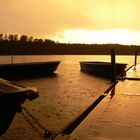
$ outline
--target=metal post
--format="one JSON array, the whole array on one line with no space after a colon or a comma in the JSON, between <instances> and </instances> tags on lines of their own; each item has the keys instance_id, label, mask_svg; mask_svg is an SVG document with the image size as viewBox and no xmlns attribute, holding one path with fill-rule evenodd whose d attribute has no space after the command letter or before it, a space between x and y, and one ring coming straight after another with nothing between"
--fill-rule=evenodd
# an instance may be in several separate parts
<instances>
[{"instance_id":1,"label":"metal post","mask_svg":"<svg viewBox=\"0 0 140 140\"><path fill-rule=\"evenodd\" d=\"M134 66L134 70L136 70L137 60L137 50L135 51L135 55Z\"/></svg>"},{"instance_id":2,"label":"metal post","mask_svg":"<svg viewBox=\"0 0 140 140\"><path fill-rule=\"evenodd\" d=\"M111 49L111 64L112 74L111 81L112 83L116 81L116 68L115 55L115 49Z\"/></svg>"}]
</instances>

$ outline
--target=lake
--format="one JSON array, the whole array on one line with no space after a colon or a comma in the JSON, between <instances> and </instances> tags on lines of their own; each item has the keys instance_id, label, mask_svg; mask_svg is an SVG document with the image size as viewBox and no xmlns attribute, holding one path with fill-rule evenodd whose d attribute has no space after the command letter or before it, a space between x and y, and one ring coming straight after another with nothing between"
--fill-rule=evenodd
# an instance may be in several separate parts
<instances>
[{"instance_id":1,"label":"lake","mask_svg":"<svg viewBox=\"0 0 140 140\"><path fill-rule=\"evenodd\" d=\"M13 56L12 60L10 56L0 56L0 63L11 63L13 60L13 63L29 62L42 61L49 61L60 60L61 62L56 71L56 76L50 77L52 76L46 76L39 78L19 80L12 80L17 84L27 86L32 86L37 88L39 92L39 98L31 102L27 100L24 105L35 117L39 119L39 122L43 124L47 129L56 132L54 133L59 133L69 124L77 117L92 103L96 100L98 96L104 92L110 85L110 80L109 80L86 74L80 71L79 61L87 60L94 61L110 61L110 56L86 55L38 55L36 56ZM25 120L19 112L15 117L10 127L4 135L0 137L0 140L20 140L18 139L25 140L37 140L41 139L40 137ZM127 63L131 66L134 62L134 56L117 56L116 59L117 62ZM139 56L138 61L139 63Z\"/></svg>"},{"instance_id":2,"label":"lake","mask_svg":"<svg viewBox=\"0 0 140 140\"><path fill-rule=\"evenodd\" d=\"M68 63L78 63L78 61L85 61L83 60L92 61L110 61L110 55L16 55L12 57L10 56L0 56L0 63L11 63L13 61L14 63L29 62L41 61L45 61L60 60L61 62ZM134 63L134 56L130 55L130 56L125 55L125 56L120 55L116 55L116 62L128 63L131 64L129 63ZM138 55L138 60L139 62L140 58Z\"/></svg>"}]
</instances>

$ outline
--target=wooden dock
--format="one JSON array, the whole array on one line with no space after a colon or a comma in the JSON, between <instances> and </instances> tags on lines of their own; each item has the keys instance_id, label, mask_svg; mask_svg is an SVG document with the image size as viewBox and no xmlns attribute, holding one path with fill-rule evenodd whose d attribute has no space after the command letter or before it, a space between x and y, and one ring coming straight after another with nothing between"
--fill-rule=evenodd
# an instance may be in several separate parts
<instances>
[{"instance_id":1,"label":"wooden dock","mask_svg":"<svg viewBox=\"0 0 140 140\"><path fill-rule=\"evenodd\" d=\"M84 120L80 122L80 124L67 134L63 132L58 135L55 139L56 140L106 140L106 139L110 140L114 139L119 140L133 140L131 139L139 140L140 138L140 132L139 134L140 126L140 113L139 109L140 103L140 65L136 65L136 69L133 67L127 71L127 73L126 78L118 81L109 93L103 93L104 98L100 101L92 111L86 116Z\"/></svg>"}]
</instances>

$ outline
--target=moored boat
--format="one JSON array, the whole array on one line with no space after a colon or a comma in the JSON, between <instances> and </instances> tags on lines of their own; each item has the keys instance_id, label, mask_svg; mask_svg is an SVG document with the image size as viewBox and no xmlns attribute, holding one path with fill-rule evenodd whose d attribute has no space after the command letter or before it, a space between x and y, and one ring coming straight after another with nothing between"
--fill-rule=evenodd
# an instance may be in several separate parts
<instances>
[{"instance_id":1,"label":"moored boat","mask_svg":"<svg viewBox=\"0 0 140 140\"><path fill-rule=\"evenodd\" d=\"M94 61L81 61L80 63L81 71L87 73L96 75L109 78L112 76L112 66L110 62L106 62ZM116 76L122 73L124 73L126 68L127 64L123 63L116 63Z\"/></svg>"},{"instance_id":2,"label":"moored boat","mask_svg":"<svg viewBox=\"0 0 140 140\"><path fill-rule=\"evenodd\" d=\"M35 76L39 76L46 75L54 73L54 72L57 68L60 62L61 61L49 61L47 62L37 62L25 63L21 63L5 64L0 64L0 76L3 78L25 77Z\"/></svg>"},{"instance_id":3,"label":"moored boat","mask_svg":"<svg viewBox=\"0 0 140 140\"><path fill-rule=\"evenodd\" d=\"M16 113L17 112L21 112L22 110L22 106L20 105L24 103L26 99L33 100L40 96L39 95L37 89L33 87L27 87L19 86L11 82L4 79L0 78L0 136L5 133L5 132L9 127Z\"/></svg>"}]
</instances>

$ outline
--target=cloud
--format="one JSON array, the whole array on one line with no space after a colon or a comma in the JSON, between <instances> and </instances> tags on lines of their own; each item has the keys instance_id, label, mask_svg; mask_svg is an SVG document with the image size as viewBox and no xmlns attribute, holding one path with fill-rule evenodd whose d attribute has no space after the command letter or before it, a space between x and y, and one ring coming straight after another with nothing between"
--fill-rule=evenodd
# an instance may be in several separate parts
<instances>
[{"instance_id":1,"label":"cloud","mask_svg":"<svg viewBox=\"0 0 140 140\"><path fill-rule=\"evenodd\" d=\"M57 1L50 1L50 2L43 0L42 1L32 0L28 1L26 0L22 2L17 0L13 0L13 1L10 5L10 7L6 2L3 4L4 8L0 10L0 14L1 12L2 14L0 17L0 22L2 23L2 27L1 31L6 31L23 33L42 34L47 34L49 35L62 30L66 28L83 28L87 26L88 28L89 24L88 18L84 15L83 15L82 11L73 11L73 10L66 7Z\"/></svg>"},{"instance_id":2,"label":"cloud","mask_svg":"<svg viewBox=\"0 0 140 140\"><path fill-rule=\"evenodd\" d=\"M0 31L3 33L15 33L24 34L43 37L48 37L57 34L61 33L65 30L75 29L94 30L112 29L119 28L129 29L140 30L140 19L137 17L140 15L139 6L139 0L119 0L115 1L109 0L73 0L69 1L63 0L40 0L42 1L34 0L26 0L22 1L16 0L8 1L10 0L2 0L0 6L0 24L1 22Z\"/></svg>"}]
</instances>

